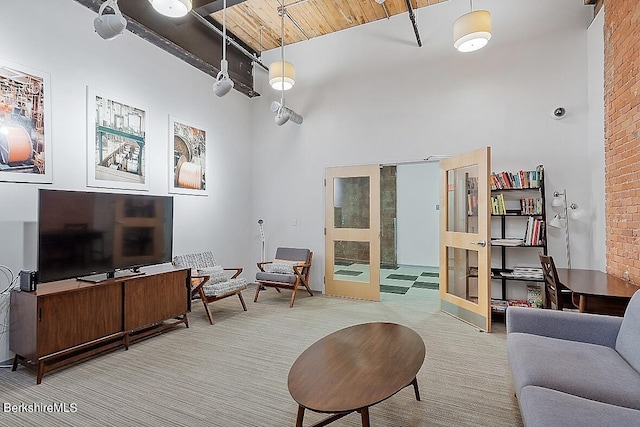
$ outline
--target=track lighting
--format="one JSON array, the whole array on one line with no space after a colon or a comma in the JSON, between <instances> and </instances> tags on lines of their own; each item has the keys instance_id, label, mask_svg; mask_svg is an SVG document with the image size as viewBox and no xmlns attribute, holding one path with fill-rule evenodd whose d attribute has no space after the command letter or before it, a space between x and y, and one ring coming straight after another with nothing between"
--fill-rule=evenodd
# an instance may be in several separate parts
<instances>
[{"instance_id":1,"label":"track lighting","mask_svg":"<svg viewBox=\"0 0 640 427\"><path fill-rule=\"evenodd\" d=\"M122 33L126 27L127 23L126 19L124 18L117 5L117 0L106 0L101 6L99 10L98 15L94 20L94 28L100 37L106 40L110 40L116 37ZM107 7L109 7L113 10L114 14L106 14L104 13Z\"/></svg>"},{"instance_id":2,"label":"track lighting","mask_svg":"<svg viewBox=\"0 0 640 427\"><path fill-rule=\"evenodd\" d=\"M221 62L221 70L218 74L215 82L213 85L213 91L216 96L221 97L229 93L234 86L234 82L230 78L228 74L228 61L224 58Z\"/></svg>"},{"instance_id":3,"label":"track lighting","mask_svg":"<svg viewBox=\"0 0 640 427\"><path fill-rule=\"evenodd\" d=\"M155 10L160 13L166 16L175 18L185 16L192 8L192 0L149 0Z\"/></svg>"},{"instance_id":4,"label":"track lighting","mask_svg":"<svg viewBox=\"0 0 640 427\"><path fill-rule=\"evenodd\" d=\"M303 121L303 117L294 111L277 101L273 101L271 105L271 111L275 112L276 114L274 119L277 125L281 126L290 120L297 124L301 124Z\"/></svg>"},{"instance_id":5,"label":"track lighting","mask_svg":"<svg viewBox=\"0 0 640 427\"><path fill-rule=\"evenodd\" d=\"M222 38L223 51L220 70L213 85L213 91L216 96L221 97L229 93L234 86L234 82L230 78L228 72L228 62L226 59L226 46L227 42L226 29L226 10L227 4L225 0L223 2L223 40Z\"/></svg>"}]
</instances>

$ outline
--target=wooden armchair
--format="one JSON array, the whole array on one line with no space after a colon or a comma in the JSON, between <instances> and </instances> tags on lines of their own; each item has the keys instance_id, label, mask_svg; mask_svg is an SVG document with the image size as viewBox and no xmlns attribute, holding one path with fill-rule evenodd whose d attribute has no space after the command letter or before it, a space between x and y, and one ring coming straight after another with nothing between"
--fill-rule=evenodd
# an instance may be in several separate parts
<instances>
[{"instance_id":1,"label":"wooden armchair","mask_svg":"<svg viewBox=\"0 0 640 427\"><path fill-rule=\"evenodd\" d=\"M259 294L262 287L274 287L279 293L281 288L292 289L293 293L290 302L290 308L294 305L297 290L299 286L303 286L312 297L313 295L309 283L310 270L313 253L308 249L291 248L281 247L277 249L274 261L262 262L256 263L260 271L256 275L256 279L257 285L253 302L257 302Z\"/></svg>"},{"instance_id":2,"label":"wooden armchair","mask_svg":"<svg viewBox=\"0 0 640 427\"><path fill-rule=\"evenodd\" d=\"M567 305L573 307L571 291L560 282L553 258L550 256L539 253L539 257L545 282L544 297L544 308L554 308L557 310L562 310Z\"/></svg>"},{"instance_id":3,"label":"wooden armchair","mask_svg":"<svg viewBox=\"0 0 640 427\"><path fill-rule=\"evenodd\" d=\"M238 277L243 270L242 268L224 268L216 263L214 258L212 252L199 253L175 256L172 261L175 266L191 268L192 272L191 279L191 295L192 299L199 298L202 300L210 324L214 325L214 320L208 304L215 301L234 295L238 295L244 311L248 311L242 293L247 287L246 279ZM224 271L236 271L229 279Z\"/></svg>"}]
</instances>

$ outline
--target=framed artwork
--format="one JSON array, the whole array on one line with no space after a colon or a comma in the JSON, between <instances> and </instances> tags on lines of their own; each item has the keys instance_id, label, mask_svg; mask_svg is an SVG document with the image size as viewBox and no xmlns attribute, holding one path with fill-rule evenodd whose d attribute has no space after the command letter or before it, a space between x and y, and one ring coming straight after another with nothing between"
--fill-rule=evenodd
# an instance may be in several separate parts
<instances>
[{"instance_id":1,"label":"framed artwork","mask_svg":"<svg viewBox=\"0 0 640 427\"><path fill-rule=\"evenodd\" d=\"M88 87L87 92L88 131L87 142L87 185L93 187L115 188L139 190L149 190L149 164L146 133L148 128L148 120L147 109L131 102L104 94Z\"/></svg>"},{"instance_id":2,"label":"framed artwork","mask_svg":"<svg viewBox=\"0 0 640 427\"><path fill-rule=\"evenodd\" d=\"M0 181L46 183L52 183L51 156L52 150L51 127L50 76L46 73L0 59Z\"/></svg>"},{"instance_id":3,"label":"framed artwork","mask_svg":"<svg viewBox=\"0 0 640 427\"><path fill-rule=\"evenodd\" d=\"M206 160L207 146L206 131L201 127L171 116L169 116L169 139L170 143L169 152L170 156L169 160L170 172L169 193L200 195L207 195L206 186L207 168L208 164Z\"/></svg>"}]
</instances>

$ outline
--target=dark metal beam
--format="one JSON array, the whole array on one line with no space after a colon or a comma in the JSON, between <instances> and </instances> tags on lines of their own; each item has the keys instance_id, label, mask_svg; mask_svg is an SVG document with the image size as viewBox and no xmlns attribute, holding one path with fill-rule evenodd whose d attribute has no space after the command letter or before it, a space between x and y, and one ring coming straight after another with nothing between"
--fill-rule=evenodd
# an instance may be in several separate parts
<instances>
[{"instance_id":1,"label":"dark metal beam","mask_svg":"<svg viewBox=\"0 0 640 427\"><path fill-rule=\"evenodd\" d=\"M127 30L135 34L214 78L217 76L222 55L222 37L201 23L193 16L189 14L182 18L168 18L156 13L148 1L132 0L118 0L118 6L128 21ZM227 51L227 58L229 62L229 74L235 84L234 89L250 97L260 96L253 88L253 64L254 60L235 46L230 45ZM96 13L102 4L103 0L75 0ZM257 54L250 51L254 59Z\"/></svg>"},{"instance_id":2,"label":"dark metal beam","mask_svg":"<svg viewBox=\"0 0 640 427\"><path fill-rule=\"evenodd\" d=\"M419 47L422 47L422 44L419 32L417 25L413 8L411 4L411 0L405 0L408 12L413 28L416 37L417 43Z\"/></svg>"}]
</instances>

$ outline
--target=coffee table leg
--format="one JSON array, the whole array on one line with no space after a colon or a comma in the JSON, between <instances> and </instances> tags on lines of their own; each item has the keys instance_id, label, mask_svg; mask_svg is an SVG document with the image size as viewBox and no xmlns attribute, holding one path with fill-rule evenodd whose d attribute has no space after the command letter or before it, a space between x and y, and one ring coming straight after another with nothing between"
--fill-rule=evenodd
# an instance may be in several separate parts
<instances>
[{"instance_id":1,"label":"coffee table leg","mask_svg":"<svg viewBox=\"0 0 640 427\"><path fill-rule=\"evenodd\" d=\"M302 427L303 425L303 421L305 409L303 406L299 405L298 412L297 411L296 427Z\"/></svg>"},{"instance_id":2,"label":"coffee table leg","mask_svg":"<svg viewBox=\"0 0 640 427\"><path fill-rule=\"evenodd\" d=\"M370 427L368 406L364 408L360 409L359 411L361 414L362 423L362 427Z\"/></svg>"},{"instance_id":3,"label":"coffee table leg","mask_svg":"<svg viewBox=\"0 0 640 427\"><path fill-rule=\"evenodd\" d=\"M419 390L418 387L417 378L416 376L412 382L413 385L416 398L417 401L421 401L420 396Z\"/></svg>"}]
</instances>

